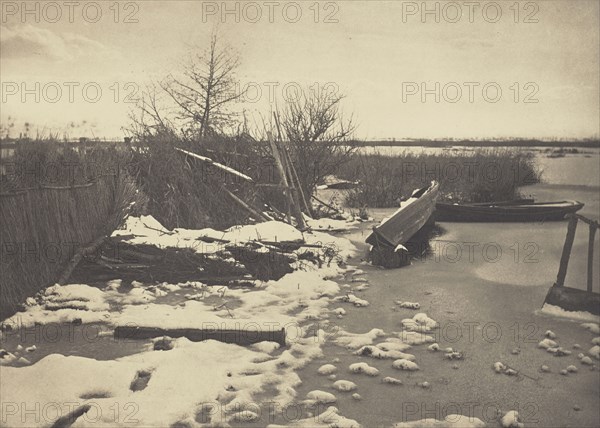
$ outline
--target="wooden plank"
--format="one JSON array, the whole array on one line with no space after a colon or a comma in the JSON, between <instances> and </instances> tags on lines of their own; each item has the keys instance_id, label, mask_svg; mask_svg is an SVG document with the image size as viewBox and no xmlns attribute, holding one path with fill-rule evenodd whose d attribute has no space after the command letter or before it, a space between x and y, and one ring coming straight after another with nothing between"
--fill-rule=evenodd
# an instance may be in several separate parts
<instances>
[{"instance_id":1,"label":"wooden plank","mask_svg":"<svg viewBox=\"0 0 600 428\"><path fill-rule=\"evenodd\" d=\"M588 249L587 272L587 290L592 293L593 279L593 265L594 243L597 226L591 222L589 225L589 234Z\"/></svg>"},{"instance_id":2,"label":"wooden plank","mask_svg":"<svg viewBox=\"0 0 600 428\"><path fill-rule=\"evenodd\" d=\"M214 161L207 157L175 147L175 150L190 156L207 163L218 168L231 174L239 177L249 182L253 182L252 178L232 168Z\"/></svg>"},{"instance_id":3,"label":"wooden plank","mask_svg":"<svg viewBox=\"0 0 600 428\"><path fill-rule=\"evenodd\" d=\"M560 262L559 270L557 278L555 285L560 287L564 286L564 282L566 277L568 265L575 236L578 220L577 216L570 216L567 233Z\"/></svg>"},{"instance_id":4,"label":"wooden plank","mask_svg":"<svg viewBox=\"0 0 600 428\"><path fill-rule=\"evenodd\" d=\"M600 315L600 294L596 293L591 293L587 291L564 286L554 285L549 291L545 299L545 303L560 307L568 311L585 311L596 315Z\"/></svg>"},{"instance_id":5,"label":"wooden plank","mask_svg":"<svg viewBox=\"0 0 600 428\"><path fill-rule=\"evenodd\" d=\"M286 346L285 335L285 329L277 330L258 330L239 328L241 329L228 329L210 328L198 329L190 328L168 329L139 326L118 326L114 331L114 338L118 340L132 340L130 339L142 340L166 336L173 338L185 337L192 341L196 342L208 340L215 340L226 343L231 343L244 346L265 341L269 341L278 343L282 346Z\"/></svg>"},{"instance_id":6,"label":"wooden plank","mask_svg":"<svg viewBox=\"0 0 600 428\"><path fill-rule=\"evenodd\" d=\"M595 227L597 230L600 226L598 222L599 221L592 220L585 217L579 214L574 214L575 217L589 225Z\"/></svg>"}]
</instances>

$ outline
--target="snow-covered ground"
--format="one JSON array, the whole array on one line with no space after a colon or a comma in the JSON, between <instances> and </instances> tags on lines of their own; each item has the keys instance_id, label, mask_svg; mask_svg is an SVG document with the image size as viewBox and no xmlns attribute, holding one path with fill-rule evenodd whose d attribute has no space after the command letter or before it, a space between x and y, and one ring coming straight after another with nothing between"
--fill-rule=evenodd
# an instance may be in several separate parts
<instances>
[{"instance_id":1,"label":"snow-covered ground","mask_svg":"<svg viewBox=\"0 0 600 428\"><path fill-rule=\"evenodd\" d=\"M288 345L283 348L276 342L263 342L247 347L210 340L195 343L183 338L175 339L169 351L156 351L151 340L143 351L112 360L75 356L66 347L61 354L52 353L31 365L27 357L44 351L44 341L37 343L37 350L25 351L21 344L12 340L13 349L5 349L1 367L2 424L8 426L48 426L71 410L91 408L76 422L74 426L127 426L168 426L178 423L190 426L259 420L267 402L279 403L279 414L287 407L303 401L305 397L297 397L295 389L301 382L296 371L322 354L321 348L328 338L329 303L341 292L340 285L330 279L343 275L347 268L334 262L320 267L304 263L280 280L261 283L250 289L207 286L201 283L147 285L135 283L130 287L122 287L120 281L110 281L103 289L83 284L56 285L43 290L36 299L29 299L25 310L4 321L5 339L27 329L64 323L103 324L105 332L119 326L138 326L172 328L232 329L248 335L257 330L285 331ZM214 253L217 246L210 247L196 238L207 237L239 243L249 241L303 241L335 248L342 260L355 253L354 247L347 239L316 232L302 233L284 223L274 222L232 228L224 232L209 230L167 230L152 217L128 218L125 227L113 235L127 235L127 242L165 247L190 247L201 253ZM356 425L354 421L345 421L333 407L324 419ZM176 304L169 302L169 295L184 292L188 299ZM24 411L41 404L43 411L28 413Z\"/></svg>"},{"instance_id":2,"label":"snow-covered ground","mask_svg":"<svg viewBox=\"0 0 600 428\"><path fill-rule=\"evenodd\" d=\"M441 251L441 257L424 258L401 270L382 270L362 262L366 249L364 239L371 224L362 224L343 237L316 232L303 234L281 223L273 222L218 231L165 230L148 217L129 220L121 235L130 235L128 242L192 248L207 255L218 252L220 239L231 242L304 240L336 248L349 265L331 264L320 269L306 264L277 281L260 282L254 290L209 287L199 282L125 286L114 280L100 288L82 284L49 287L37 300L31 300L26 310L5 322L17 328L64 321L103 326L102 333L110 335L115 327L129 324L162 327L286 328L287 345L265 342L245 347L213 341L193 342L182 338L173 341L170 351L154 351L155 339L136 346L123 342L124 353L113 358L115 343L105 351L96 345L97 357L81 344L55 346L44 341L18 340L13 333L5 332L1 388L4 426L48 426L60 415L79 406L90 407L74 426L204 426L226 424L237 426L296 426L499 427L598 426L600 331L597 317L556 317L556 311L540 311L560 248L564 224L518 226L510 230L486 225L453 225L444 231L439 241L472 242L473 234L501 244L510 256L496 264L464 256L460 261ZM532 233L539 247L538 263L527 265L508 251L516 238L521 246L532 238L525 233ZM27 414L39 402L40 409Z\"/></svg>"}]
</instances>

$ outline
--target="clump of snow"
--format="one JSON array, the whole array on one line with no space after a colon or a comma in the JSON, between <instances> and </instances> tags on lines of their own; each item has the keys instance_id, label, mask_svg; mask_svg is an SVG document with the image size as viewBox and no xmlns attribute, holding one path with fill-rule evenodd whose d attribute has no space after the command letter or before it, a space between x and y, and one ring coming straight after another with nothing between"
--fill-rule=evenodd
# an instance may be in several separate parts
<instances>
[{"instance_id":1,"label":"clump of snow","mask_svg":"<svg viewBox=\"0 0 600 428\"><path fill-rule=\"evenodd\" d=\"M17 357L13 354L3 349L0 349L0 365L7 365L12 363L17 360Z\"/></svg>"},{"instance_id":2,"label":"clump of snow","mask_svg":"<svg viewBox=\"0 0 600 428\"><path fill-rule=\"evenodd\" d=\"M590 365L590 366L594 364L592 359L591 358L587 356L583 356L580 361L581 361L581 363L586 365Z\"/></svg>"},{"instance_id":3,"label":"clump of snow","mask_svg":"<svg viewBox=\"0 0 600 428\"><path fill-rule=\"evenodd\" d=\"M337 316L342 316L346 315L346 313L345 309L341 308L337 308L334 310L334 314L339 315Z\"/></svg>"},{"instance_id":4,"label":"clump of snow","mask_svg":"<svg viewBox=\"0 0 600 428\"><path fill-rule=\"evenodd\" d=\"M323 428L329 428L333 427L342 428L358 428L361 426L357 421L343 417L339 414L339 410L335 406L330 406L320 414L304 419L294 421L284 426L278 425L268 425L269 428L300 427Z\"/></svg>"},{"instance_id":5,"label":"clump of snow","mask_svg":"<svg viewBox=\"0 0 600 428\"><path fill-rule=\"evenodd\" d=\"M336 372L337 371L337 367L331 364L324 364L326 365L322 365L318 370L318 374L323 375L330 375Z\"/></svg>"},{"instance_id":6,"label":"clump of snow","mask_svg":"<svg viewBox=\"0 0 600 428\"><path fill-rule=\"evenodd\" d=\"M57 284L38 293L38 303L26 306L24 311L17 313L3 321L1 325L6 328L33 328L36 324L43 325L50 324L71 323L78 320L84 323L104 322L110 315L108 311L110 307L108 300L111 295L97 288L82 284L70 284L62 286Z\"/></svg>"},{"instance_id":7,"label":"clump of snow","mask_svg":"<svg viewBox=\"0 0 600 428\"><path fill-rule=\"evenodd\" d=\"M379 374L379 370L374 367L368 365L367 363L362 362L360 363L356 363L352 364L349 366L349 370L354 373L361 374L366 374L370 376L376 376Z\"/></svg>"},{"instance_id":8,"label":"clump of snow","mask_svg":"<svg viewBox=\"0 0 600 428\"><path fill-rule=\"evenodd\" d=\"M556 338L556 334L550 330L547 330L544 335L545 335L545 337L550 339L554 339Z\"/></svg>"},{"instance_id":9,"label":"clump of snow","mask_svg":"<svg viewBox=\"0 0 600 428\"><path fill-rule=\"evenodd\" d=\"M21 357L17 360L17 364L22 365L20 366L30 365L31 363L28 359L24 357Z\"/></svg>"},{"instance_id":10,"label":"clump of snow","mask_svg":"<svg viewBox=\"0 0 600 428\"><path fill-rule=\"evenodd\" d=\"M574 319L582 321L596 321L600 318L598 316L586 311L569 311L562 308L558 306L547 303L545 303L542 308L540 312L544 314L554 316Z\"/></svg>"},{"instance_id":11,"label":"clump of snow","mask_svg":"<svg viewBox=\"0 0 600 428\"><path fill-rule=\"evenodd\" d=\"M407 331L402 331L399 333L395 333L403 343L410 345L418 345L428 343L432 343L436 340L431 336L425 334L421 332Z\"/></svg>"},{"instance_id":12,"label":"clump of snow","mask_svg":"<svg viewBox=\"0 0 600 428\"><path fill-rule=\"evenodd\" d=\"M395 428L482 428L487 425L480 419L470 416L452 414L447 416L442 420L437 420L432 418L428 418L415 421L397 423L392 426Z\"/></svg>"},{"instance_id":13,"label":"clump of snow","mask_svg":"<svg viewBox=\"0 0 600 428\"><path fill-rule=\"evenodd\" d=\"M369 302L363 299L361 299L354 295L355 294L348 293L348 294L341 296L336 297L334 300L338 302L341 302L350 303L357 307L364 307L369 306Z\"/></svg>"},{"instance_id":14,"label":"clump of snow","mask_svg":"<svg viewBox=\"0 0 600 428\"><path fill-rule=\"evenodd\" d=\"M414 361L415 357L411 354L404 353L400 351L394 350L383 350L375 346L367 345L354 352L355 355L366 356L382 359L402 359L402 358Z\"/></svg>"},{"instance_id":15,"label":"clump of snow","mask_svg":"<svg viewBox=\"0 0 600 428\"><path fill-rule=\"evenodd\" d=\"M592 344L596 345L600 345L600 337L596 337L592 339Z\"/></svg>"},{"instance_id":16,"label":"clump of snow","mask_svg":"<svg viewBox=\"0 0 600 428\"><path fill-rule=\"evenodd\" d=\"M417 310L420 309L420 304L416 302L412 302L396 301L395 303L402 308L413 309Z\"/></svg>"},{"instance_id":17,"label":"clump of snow","mask_svg":"<svg viewBox=\"0 0 600 428\"><path fill-rule=\"evenodd\" d=\"M540 367L540 371L543 372L550 372L550 368L546 365L543 365Z\"/></svg>"},{"instance_id":18,"label":"clump of snow","mask_svg":"<svg viewBox=\"0 0 600 428\"><path fill-rule=\"evenodd\" d=\"M552 348L556 348L558 347L558 343L548 338L546 338L539 342L538 345L539 348L547 349Z\"/></svg>"},{"instance_id":19,"label":"clump of snow","mask_svg":"<svg viewBox=\"0 0 600 428\"><path fill-rule=\"evenodd\" d=\"M428 346L428 350L434 352L438 351L440 348L438 344L436 343L434 343Z\"/></svg>"},{"instance_id":20,"label":"clump of snow","mask_svg":"<svg viewBox=\"0 0 600 428\"><path fill-rule=\"evenodd\" d=\"M438 323L424 313L419 313L410 318L404 319L401 321L405 329L409 331L420 332L429 332L433 329L438 328Z\"/></svg>"},{"instance_id":21,"label":"clump of snow","mask_svg":"<svg viewBox=\"0 0 600 428\"><path fill-rule=\"evenodd\" d=\"M318 390L314 390L307 393L307 401L311 403L318 404L327 404L336 402L337 398L332 394L324 391Z\"/></svg>"},{"instance_id":22,"label":"clump of snow","mask_svg":"<svg viewBox=\"0 0 600 428\"><path fill-rule=\"evenodd\" d=\"M493 367L497 374L498 373L504 372L507 368L502 362L495 362L493 366Z\"/></svg>"},{"instance_id":23,"label":"clump of snow","mask_svg":"<svg viewBox=\"0 0 600 428\"><path fill-rule=\"evenodd\" d=\"M356 400L357 400L357 401L362 399L362 396L360 394L356 393L354 393L353 395L352 393L352 398Z\"/></svg>"},{"instance_id":24,"label":"clump of snow","mask_svg":"<svg viewBox=\"0 0 600 428\"><path fill-rule=\"evenodd\" d=\"M263 342L259 342L251 345L252 348L260 352L267 353L265 354L270 354L281 347L280 343L264 341Z\"/></svg>"},{"instance_id":25,"label":"clump of snow","mask_svg":"<svg viewBox=\"0 0 600 428\"><path fill-rule=\"evenodd\" d=\"M595 334L600 334L600 325L597 323L584 323L580 326L587 330Z\"/></svg>"},{"instance_id":26,"label":"clump of snow","mask_svg":"<svg viewBox=\"0 0 600 428\"><path fill-rule=\"evenodd\" d=\"M598 345L596 345L589 349L588 354L599 360L600 360L600 346Z\"/></svg>"},{"instance_id":27,"label":"clump of snow","mask_svg":"<svg viewBox=\"0 0 600 428\"><path fill-rule=\"evenodd\" d=\"M159 247L190 248L198 253L207 254L213 254L223 249L222 244L210 243L199 240L205 238L228 241L233 244L241 244L251 241L285 241L315 243L327 243L328 248L334 248L341 258L346 258L356 253L356 249L347 238L336 237L320 232L303 233L294 227L286 223L277 221L269 221L252 225L234 226L224 232L211 229L192 230L184 229L176 229L169 231L151 216L144 216L140 217L127 217L124 228L113 232L112 236L122 236L126 238L125 242L132 244L145 244Z\"/></svg>"},{"instance_id":28,"label":"clump of snow","mask_svg":"<svg viewBox=\"0 0 600 428\"><path fill-rule=\"evenodd\" d=\"M120 288L122 284L122 280L120 279L115 279L108 281L106 286L105 289L107 291L116 291Z\"/></svg>"},{"instance_id":29,"label":"clump of snow","mask_svg":"<svg viewBox=\"0 0 600 428\"><path fill-rule=\"evenodd\" d=\"M386 377L382 379L382 383L390 384L395 385L402 385L402 381L393 377Z\"/></svg>"},{"instance_id":30,"label":"clump of snow","mask_svg":"<svg viewBox=\"0 0 600 428\"><path fill-rule=\"evenodd\" d=\"M344 380L338 380L333 384L333 388L339 391L347 392L352 391L357 389L357 385L354 383L350 381Z\"/></svg>"},{"instance_id":31,"label":"clump of snow","mask_svg":"<svg viewBox=\"0 0 600 428\"><path fill-rule=\"evenodd\" d=\"M566 369L568 372L575 373L578 371L577 367L573 365L569 365Z\"/></svg>"},{"instance_id":32,"label":"clump of snow","mask_svg":"<svg viewBox=\"0 0 600 428\"><path fill-rule=\"evenodd\" d=\"M430 386L429 382L425 381L426 382L422 382L418 383L418 387L419 386L425 389L429 388Z\"/></svg>"},{"instance_id":33,"label":"clump of snow","mask_svg":"<svg viewBox=\"0 0 600 428\"><path fill-rule=\"evenodd\" d=\"M236 422L250 422L258 420L260 418L259 414L253 411L246 409L239 411L235 411L230 419L231 421Z\"/></svg>"},{"instance_id":34,"label":"clump of snow","mask_svg":"<svg viewBox=\"0 0 600 428\"><path fill-rule=\"evenodd\" d=\"M563 370L560 370L559 374L560 372L560 374L565 376L568 375L568 371L565 369L561 369Z\"/></svg>"},{"instance_id":35,"label":"clump of snow","mask_svg":"<svg viewBox=\"0 0 600 428\"><path fill-rule=\"evenodd\" d=\"M398 338L387 338L385 342L378 343L376 346L380 349L384 351L397 351L402 352L407 350L411 348L411 345L407 344L403 342Z\"/></svg>"},{"instance_id":36,"label":"clump of snow","mask_svg":"<svg viewBox=\"0 0 600 428\"><path fill-rule=\"evenodd\" d=\"M567 356L572 354L572 352L561 347L551 347L546 349L547 352L554 354L554 356L559 356L557 357L563 356Z\"/></svg>"},{"instance_id":37,"label":"clump of snow","mask_svg":"<svg viewBox=\"0 0 600 428\"><path fill-rule=\"evenodd\" d=\"M359 348L363 346L372 344L375 339L385 335L384 331L380 329L373 329L366 333L360 334L350 333L342 329L337 332L334 342L338 345L353 349Z\"/></svg>"},{"instance_id":38,"label":"clump of snow","mask_svg":"<svg viewBox=\"0 0 600 428\"><path fill-rule=\"evenodd\" d=\"M501 424L503 428L523 428L524 424L520 422L519 415L517 411L512 410L508 412L503 416L501 420Z\"/></svg>"},{"instance_id":39,"label":"clump of snow","mask_svg":"<svg viewBox=\"0 0 600 428\"><path fill-rule=\"evenodd\" d=\"M396 369L410 371L414 371L419 370L419 366L415 363L412 361L405 359L397 359L399 360L395 360L392 364L392 367Z\"/></svg>"},{"instance_id":40,"label":"clump of snow","mask_svg":"<svg viewBox=\"0 0 600 428\"><path fill-rule=\"evenodd\" d=\"M449 352L445 353L444 357L447 359L452 360L459 360L463 358L463 354L461 352L455 351L451 351L453 352Z\"/></svg>"}]
</instances>

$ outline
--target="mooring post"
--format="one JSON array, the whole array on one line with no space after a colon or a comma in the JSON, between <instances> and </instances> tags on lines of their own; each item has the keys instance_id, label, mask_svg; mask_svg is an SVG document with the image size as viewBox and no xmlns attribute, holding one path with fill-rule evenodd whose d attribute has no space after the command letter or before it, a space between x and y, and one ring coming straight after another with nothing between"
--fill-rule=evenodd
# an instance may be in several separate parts
<instances>
[{"instance_id":1,"label":"mooring post","mask_svg":"<svg viewBox=\"0 0 600 428\"><path fill-rule=\"evenodd\" d=\"M592 293L593 277L593 260L594 246L594 242L596 231L598 227L598 222L591 222L589 225L589 235L588 250L587 273L587 291Z\"/></svg>"},{"instance_id":2,"label":"mooring post","mask_svg":"<svg viewBox=\"0 0 600 428\"><path fill-rule=\"evenodd\" d=\"M556 283L555 286L564 286L564 282L566 277L568 264L570 259L571 251L575 236L578 220L576 216L570 216L566 238L560 262L560 265Z\"/></svg>"}]
</instances>

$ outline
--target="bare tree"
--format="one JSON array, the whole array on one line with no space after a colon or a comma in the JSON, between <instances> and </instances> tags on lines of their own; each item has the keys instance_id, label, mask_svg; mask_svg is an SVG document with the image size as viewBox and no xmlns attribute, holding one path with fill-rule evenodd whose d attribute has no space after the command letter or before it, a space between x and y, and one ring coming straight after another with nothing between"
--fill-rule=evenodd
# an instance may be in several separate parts
<instances>
[{"instance_id":1,"label":"bare tree","mask_svg":"<svg viewBox=\"0 0 600 428\"><path fill-rule=\"evenodd\" d=\"M156 84L147 85L140 98L138 99L134 109L129 112L130 124L125 130L134 137L138 139L142 139L146 137L160 135L170 135L175 134L176 127L169 119L160 96L162 89L158 88Z\"/></svg>"},{"instance_id":2,"label":"bare tree","mask_svg":"<svg viewBox=\"0 0 600 428\"><path fill-rule=\"evenodd\" d=\"M242 95L238 88L235 73L240 63L239 58L230 47L220 47L217 33L213 31L209 47L204 53L195 55L185 67L181 78L170 76L160 85L176 104L177 118L185 122L189 131L196 133L200 137L222 130L223 126L229 124L233 116L228 107Z\"/></svg>"},{"instance_id":3,"label":"bare tree","mask_svg":"<svg viewBox=\"0 0 600 428\"><path fill-rule=\"evenodd\" d=\"M281 117L281 126L284 139L288 141L290 152L302 186L306 195L312 195L317 185L325 176L336 173L340 165L348 161L353 153L354 148L343 143L351 138L356 128L353 118L344 119L340 106L343 96L338 94L310 92L309 96L303 96L287 102Z\"/></svg>"}]
</instances>

